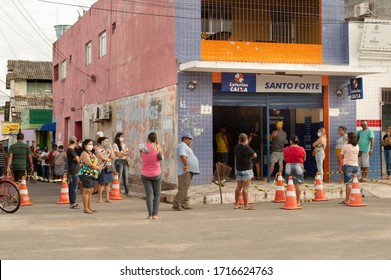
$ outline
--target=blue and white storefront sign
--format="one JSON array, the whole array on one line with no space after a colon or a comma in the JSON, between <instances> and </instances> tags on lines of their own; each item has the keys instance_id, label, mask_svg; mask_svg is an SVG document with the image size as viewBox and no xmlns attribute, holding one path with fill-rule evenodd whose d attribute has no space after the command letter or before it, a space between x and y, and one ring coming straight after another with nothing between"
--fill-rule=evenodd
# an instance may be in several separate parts
<instances>
[{"instance_id":1,"label":"blue and white storefront sign","mask_svg":"<svg viewBox=\"0 0 391 280\"><path fill-rule=\"evenodd\" d=\"M222 92L256 92L256 74L233 73L232 73L222 73Z\"/></svg>"},{"instance_id":2,"label":"blue and white storefront sign","mask_svg":"<svg viewBox=\"0 0 391 280\"><path fill-rule=\"evenodd\" d=\"M268 93L322 93L322 76L309 76L311 75L303 76L288 76L266 75L258 75L257 78L257 85L256 90L257 92Z\"/></svg>"},{"instance_id":3,"label":"blue and white storefront sign","mask_svg":"<svg viewBox=\"0 0 391 280\"><path fill-rule=\"evenodd\" d=\"M362 82L362 78L357 78L353 79L350 79L349 94L351 98L351 100L363 99L364 97L363 87Z\"/></svg>"}]
</instances>

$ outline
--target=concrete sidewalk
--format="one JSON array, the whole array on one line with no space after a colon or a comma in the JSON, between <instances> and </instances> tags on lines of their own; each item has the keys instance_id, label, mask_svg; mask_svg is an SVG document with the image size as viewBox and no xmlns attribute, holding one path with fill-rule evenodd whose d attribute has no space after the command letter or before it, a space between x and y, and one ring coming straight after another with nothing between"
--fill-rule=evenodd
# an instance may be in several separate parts
<instances>
[{"instance_id":1,"label":"concrete sidewalk","mask_svg":"<svg viewBox=\"0 0 391 280\"><path fill-rule=\"evenodd\" d=\"M219 185L211 183L207 185L191 186L189 190L189 195L192 204L221 204L221 197L224 204L231 204L235 202L235 196L236 180L229 178L221 189L222 194L220 195ZM268 183L263 181L254 180L249 188L250 200L252 202L269 202L274 199L276 186L272 182ZM371 180L365 183L360 183L360 188L365 197L391 198L391 180ZM343 184L335 183L323 183L323 187L326 197L330 199L343 199L345 195L345 187ZM314 190L315 188L313 179L305 179L306 186L302 185L302 199L309 200L314 197ZM171 204L177 191L177 190L162 191L160 200ZM133 196L141 198L145 198L145 196L143 188L139 186L132 186L130 190Z\"/></svg>"}]
</instances>

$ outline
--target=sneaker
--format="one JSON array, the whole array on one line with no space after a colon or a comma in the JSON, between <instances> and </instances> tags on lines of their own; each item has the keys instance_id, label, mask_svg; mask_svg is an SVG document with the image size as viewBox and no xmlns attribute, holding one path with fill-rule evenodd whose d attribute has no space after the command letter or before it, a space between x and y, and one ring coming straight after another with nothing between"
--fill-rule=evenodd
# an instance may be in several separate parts
<instances>
[{"instance_id":1,"label":"sneaker","mask_svg":"<svg viewBox=\"0 0 391 280\"><path fill-rule=\"evenodd\" d=\"M182 208L185 209L189 210L192 209L190 206L185 205L181 205Z\"/></svg>"},{"instance_id":2,"label":"sneaker","mask_svg":"<svg viewBox=\"0 0 391 280\"><path fill-rule=\"evenodd\" d=\"M182 211L184 210L180 207L177 207L173 206L172 209L176 211Z\"/></svg>"}]
</instances>

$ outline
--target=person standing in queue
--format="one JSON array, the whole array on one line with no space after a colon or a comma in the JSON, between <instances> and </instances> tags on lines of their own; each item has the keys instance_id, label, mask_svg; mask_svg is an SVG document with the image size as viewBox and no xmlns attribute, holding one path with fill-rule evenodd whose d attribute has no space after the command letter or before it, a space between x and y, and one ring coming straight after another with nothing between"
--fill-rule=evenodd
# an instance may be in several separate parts
<instances>
[{"instance_id":1,"label":"person standing in queue","mask_svg":"<svg viewBox=\"0 0 391 280\"><path fill-rule=\"evenodd\" d=\"M290 137L290 146L286 147L283 152L286 163L285 170L286 182L288 182L289 176L292 176L295 187L296 197L298 206L301 206L300 200L301 192L301 188L300 184L304 181L304 162L306 159L306 153L303 147L299 146L299 138L295 135Z\"/></svg>"},{"instance_id":2,"label":"person standing in queue","mask_svg":"<svg viewBox=\"0 0 391 280\"><path fill-rule=\"evenodd\" d=\"M239 204L239 200L240 194L242 191L244 204L243 209L246 210L256 210L253 207L248 205L248 188L250 184L251 180L254 176L252 162L251 160L257 157L257 155L248 145L248 136L244 133L239 134L239 142L234 149L235 161L236 162L235 173L237 181L237 186L235 192L235 204L234 209L238 209L242 207Z\"/></svg>"},{"instance_id":3,"label":"person standing in queue","mask_svg":"<svg viewBox=\"0 0 391 280\"><path fill-rule=\"evenodd\" d=\"M93 152L93 141L90 139L85 139L83 142L83 147L84 151L81 155L81 159L83 163L83 165L79 171L78 174L83 186L83 191L82 198L84 209L84 213L88 214L92 214L98 211L91 208L92 195L93 189L101 169L98 163L98 159Z\"/></svg>"},{"instance_id":4,"label":"person standing in queue","mask_svg":"<svg viewBox=\"0 0 391 280\"><path fill-rule=\"evenodd\" d=\"M178 190L173 202L173 210L180 211L185 210L192 209L189 204L188 192L193 176L200 174L199 167L199 162L192 149L192 144L193 136L187 132L182 133L181 141L177 148L178 170L177 169L178 177Z\"/></svg>"},{"instance_id":5,"label":"person standing in queue","mask_svg":"<svg viewBox=\"0 0 391 280\"><path fill-rule=\"evenodd\" d=\"M325 150L327 145L327 141L326 132L324 128L319 128L317 132L318 139L312 144L312 145L314 149L313 151L315 155L316 164L317 168L317 171L320 172L322 181L323 181L323 173L324 175L323 166L323 162L325 158Z\"/></svg>"},{"instance_id":6,"label":"person standing in queue","mask_svg":"<svg viewBox=\"0 0 391 280\"><path fill-rule=\"evenodd\" d=\"M76 152L75 149L77 141L76 137L75 136L71 136L69 140L69 144L67 149L66 151L67 167L68 188L70 205L70 209L79 209L79 205L76 202L76 192L78 185L77 185L79 177L78 176L78 172L80 168L80 160L79 156Z\"/></svg>"},{"instance_id":7,"label":"person standing in queue","mask_svg":"<svg viewBox=\"0 0 391 280\"><path fill-rule=\"evenodd\" d=\"M18 183L18 188L20 188L20 181L26 174L27 167L26 162L27 157L30 166L30 170L33 174L34 170L32 158L31 151L28 145L24 143L24 134L20 132L17 135L17 142L11 145L9 149L7 162L6 165L6 171L8 175L13 175L13 180Z\"/></svg>"},{"instance_id":8,"label":"person standing in queue","mask_svg":"<svg viewBox=\"0 0 391 280\"><path fill-rule=\"evenodd\" d=\"M340 156L343 163L343 168L344 182L346 186L346 195L345 200L340 202L340 204L348 204L350 199L351 187L353 179L354 174L358 175L359 171L359 163L358 159L359 149L357 137L352 131L348 135L348 142L342 149Z\"/></svg>"},{"instance_id":9,"label":"person standing in queue","mask_svg":"<svg viewBox=\"0 0 391 280\"><path fill-rule=\"evenodd\" d=\"M147 219L159 220L160 216L158 215L159 211L161 188L162 177L161 172L161 160L163 159L162 154L162 149L157 138L157 134L155 132L151 132L148 136L144 148L139 148L142 160L142 164L141 179L143 183L145 191L146 197L146 204L148 212Z\"/></svg>"},{"instance_id":10,"label":"person standing in queue","mask_svg":"<svg viewBox=\"0 0 391 280\"><path fill-rule=\"evenodd\" d=\"M373 153L374 143L374 132L368 127L368 123L366 120L362 120L361 124L362 130L358 131L357 133L357 137L359 148L359 165L361 168L362 176L363 177L359 179L360 182L364 182L368 179L368 175L370 164L370 157L371 157Z\"/></svg>"},{"instance_id":11,"label":"person standing in queue","mask_svg":"<svg viewBox=\"0 0 391 280\"><path fill-rule=\"evenodd\" d=\"M340 167L340 172L342 172L342 161L340 155L342 149L345 144L347 144L348 140L348 138L346 132L346 127L342 126L339 126L338 131L339 136L336 141L335 152L336 152L336 156L338 163L338 164ZM342 177L340 181L340 183L343 183L344 179L342 174Z\"/></svg>"},{"instance_id":12,"label":"person standing in queue","mask_svg":"<svg viewBox=\"0 0 391 280\"><path fill-rule=\"evenodd\" d=\"M387 177L386 177L389 181L391 178L391 127L390 124L387 128L386 134L383 137L383 139L381 143L384 148L384 156L386 168L386 173Z\"/></svg>"},{"instance_id":13,"label":"person standing in queue","mask_svg":"<svg viewBox=\"0 0 391 280\"><path fill-rule=\"evenodd\" d=\"M253 131L250 135L249 141L249 145L254 151L257 155L257 157L252 159L252 161L255 166L256 173L257 175L256 179L259 180L261 180L262 179L261 174L261 160L262 156L261 152L262 144L262 140L257 131Z\"/></svg>"},{"instance_id":14,"label":"person standing in queue","mask_svg":"<svg viewBox=\"0 0 391 280\"><path fill-rule=\"evenodd\" d=\"M275 165L277 162L279 167L278 172L282 173L283 171L283 160L284 162L283 152L287 139L287 135L285 131L283 129L283 122L281 121L277 121L276 124L276 130L273 131L269 138L271 145L270 166L270 177L271 175L272 177L274 170ZM268 178L264 178L265 181Z\"/></svg>"},{"instance_id":15,"label":"person standing in queue","mask_svg":"<svg viewBox=\"0 0 391 280\"><path fill-rule=\"evenodd\" d=\"M124 141L124 136L122 132L118 132L115 136L114 140L113 149L113 150L115 154L115 168L118 173L119 173L119 177L120 183L123 182L125 194L126 196L131 197L129 190L128 183L129 163L127 159L129 158L130 154L130 152L126 145Z\"/></svg>"}]
</instances>

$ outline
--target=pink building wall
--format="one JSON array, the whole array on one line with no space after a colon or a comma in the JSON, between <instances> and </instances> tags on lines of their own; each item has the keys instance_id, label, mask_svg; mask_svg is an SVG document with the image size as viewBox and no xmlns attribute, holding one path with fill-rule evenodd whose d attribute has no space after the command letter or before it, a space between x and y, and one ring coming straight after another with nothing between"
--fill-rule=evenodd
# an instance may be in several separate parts
<instances>
[{"instance_id":1,"label":"pink building wall","mask_svg":"<svg viewBox=\"0 0 391 280\"><path fill-rule=\"evenodd\" d=\"M82 122L83 130L93 125L85 123L87 114L86 105L91 104L99 104L177 84L177 68L175 58L175 38L174 9L159 9L160 5L155 5L130 1L99 1L53 45L53 66L58 65L59 73L59 79L53 82L54 114L57 121L57 139L67 142L70 135L81 134L77 125L75 128L75 122ZM106 30L107 42L107 51L105 56L99 58L99 35ZM86 66L85 46L90 40L92 44L92 63ZM67 76L65 80L61 80L60 63L67 58ZM92 137L83 131L83 137ZM173 1L166 0L167 5ZM67 118L68 127L64 125ZM92 79L92 75L96 76L96 80ZM112 31L115 22L115 32Z\"/></svg>"}]
</instances>

